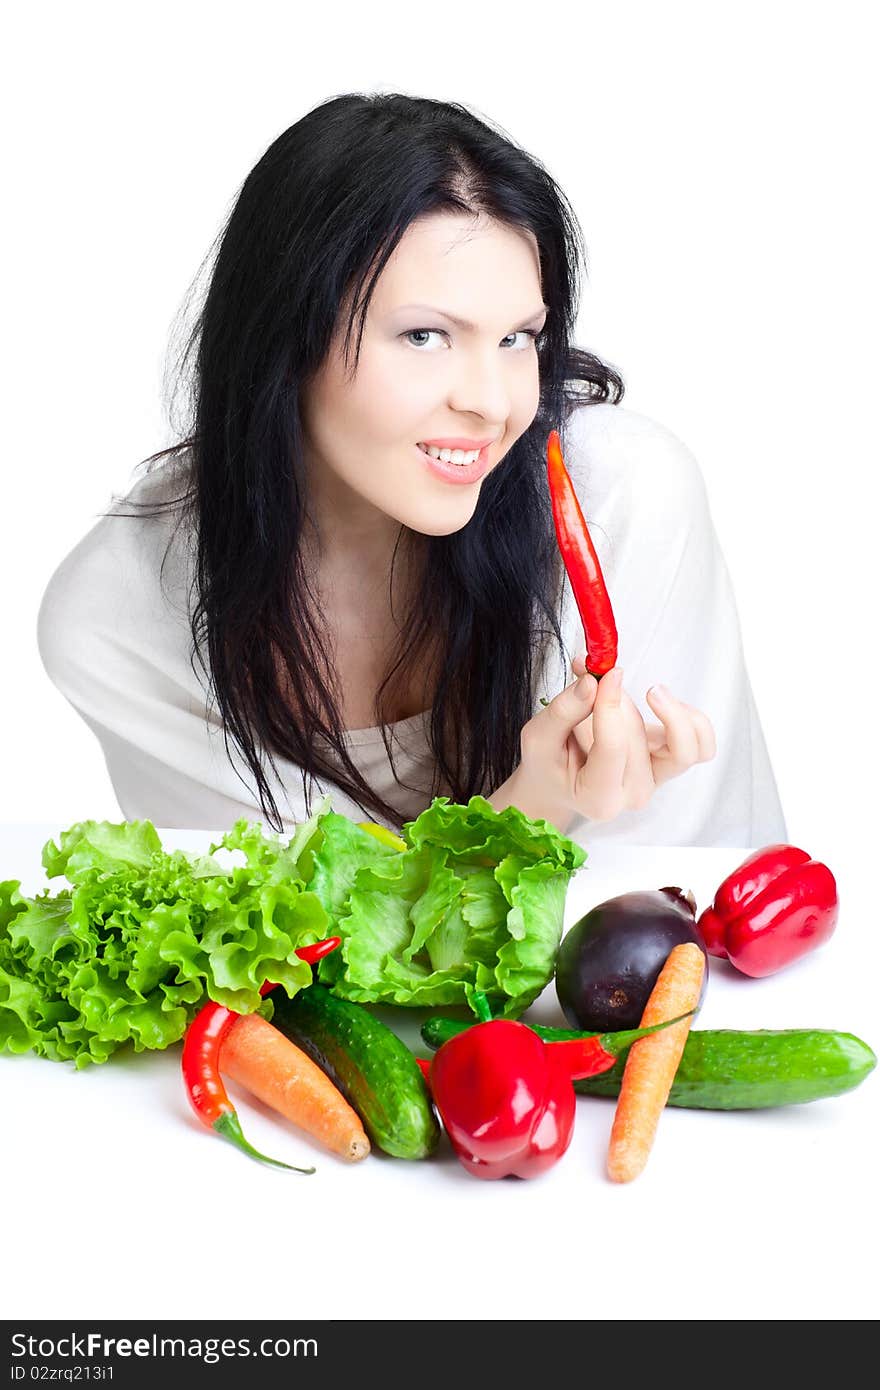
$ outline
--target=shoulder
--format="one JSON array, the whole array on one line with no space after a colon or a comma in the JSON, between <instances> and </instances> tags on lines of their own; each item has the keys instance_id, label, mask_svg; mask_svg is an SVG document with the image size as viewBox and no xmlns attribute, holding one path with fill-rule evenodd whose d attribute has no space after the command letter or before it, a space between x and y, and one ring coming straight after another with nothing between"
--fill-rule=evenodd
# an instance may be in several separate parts
<instances>
[{"instance_id":1,"label":"shoulder","mask_svg":"<svg viewBox=\"0 0 880 1390\"><path fill-rule=\"evenodd\" d=\"M175 460L148 472L121 497L115 496L106 512L61 561L50 578L42 596L37 621L38 645L43 662L51 676L88 661L109 644L118 647L130 642L143 645L160 636L163 625L187 612L192 547L180 508L171 506L155 514L140 513L128 504L135 502L149 509L181 497L187 485L189 459Z\"/></svg>"},{"instance_id":2,"label":"shoulder","mask_svg":"<svg viewBox=\"0 0 880 1390\"><path fill-rule=\"evenodd\" d=\"M561 434L566 464L583 506L585 500L591 511L649 515L686 519L702 512L706 506L705 483L698 461L686 444L669 428L651 418L616 404L578 405L570 415Z\"/></svg>"}]
</instances>

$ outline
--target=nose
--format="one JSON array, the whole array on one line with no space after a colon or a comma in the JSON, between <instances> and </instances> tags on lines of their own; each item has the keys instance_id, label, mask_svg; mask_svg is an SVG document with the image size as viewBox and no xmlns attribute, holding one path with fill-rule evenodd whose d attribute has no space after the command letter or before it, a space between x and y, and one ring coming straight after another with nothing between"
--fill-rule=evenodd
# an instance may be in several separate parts
<instances>
[{"instance_id":1,"label":"nose","mask_svg":"<svg viewBox=\"0 0 880 1390\"><path fill-rule=\"evenodd\" d=\"M501 425L511 414L511 389L503 363L497 360L499 353L475 351L460 353L460 364L450 387L449 400L452 411L459 416L472 415L480 417L484 427L500 433Z\"/></svg>"}]
</instances>

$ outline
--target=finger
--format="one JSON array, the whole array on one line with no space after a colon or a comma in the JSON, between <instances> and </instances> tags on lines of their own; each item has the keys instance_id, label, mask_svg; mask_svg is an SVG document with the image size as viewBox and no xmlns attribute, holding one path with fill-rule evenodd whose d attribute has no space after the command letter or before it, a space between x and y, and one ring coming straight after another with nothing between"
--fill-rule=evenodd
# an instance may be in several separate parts
<instances>
[{"instance_id":1,"label":"finger","mask_svg":"<svg viewBox=\"0 0 880 1390\"><path fill-rule=\"evenodd\" d=\"M572 734L584 757L589 753L593 743L592 720L592 715L588 714L586 719L575 725ZM586 653L574 657L571 663L572 669L576 676L580 677L586 673Z\"/></svg>"},{"instance_id":2,"label":"finger","mask_svg":"<svg viewBox=\"0 0 880 1390\"><path fill-rule=\"evenodd\" d=\"M717 750L717 744L713 725L707 716L701 711L687 707L693 720L698 742L698 762L710 761L715 757Z\"/></svg>"},{"instance_id":3,"label":"finger","mask_svg":"<svg viewBox=\"0 0 880 1390\"><path fill-rule=\"evenodd\" d=\"M625 694L621 705L629 725L629 736L627 758L623 781L623 787L625 806L630 809L641 810L648 805L656 788L656 784L644 720L632 701Z\"/></svg>"},{"instance_id":4,"label":"finger","mask_svg":"<svg viewBox=\"0 0 880 1390\"><path fill-rule=\"evenodd\" d=\"M690 717L697 743L697 755L695 761L700 762L710 761L717 754L717 744L713 725L707 715L702 711L684 701L675 701ZM656 691L658 687L652 687L651 693Z\"/></svg>"},{"instance_id":5,"label":"finger","mask_svg":"<svg viewBox=\"0 0 880 1390\"><path fill-rule=\"evenodd\" d=\"M598 688L598 682L590 674L584 674L555 697L523 728L523 752L531 752L536 743L545 753L551 751L558 756L567 754L568 739L574 728L589 716L592 711Z\"/></svg>"},{"instance_id":6,"label":"finger","mask_svg":"<svg viewBox=\"0 0 880 1390\"><path fill-rule=\"evenodd\" d=\"M601 808L601 815L608 819L619 813L624 804L623 785L629 747L629 720L622 706L622 670L614 668L600 679L593 710L593 745L586 763L578 776L576 790L578 803L583 805L585 813L595 819L599 817L596 808Z\"/></svg>"},{"instance_id":7,"label":"finger","mask_svg":"<svg viewBox=\"0 0 880 1390\"><path fill-rule=\"evenodd\" d=\"M657 757L670 756L666 740L666 731L663 725L650 721L646 726L646 737L650 754Z\"/></svg>"},{"instance_id":8,"label":"finger","mask_svg":"<svg viewBox=\"0 0 880 1390\"><path fill-rule=\"evenodd\" d=\"M547 723L556 728L563 739L567 737L574 727L585 719L592 713L598 691L598 682L591 674L584 672L549 703L544 712L548 716Z\"/></svg>"},{"instance_id":9,"label":"finger","mask_svg":"<svg viewBox=\"0 0 880 1390\"><path fill-rule=\"evenodd\" d=\"M699 749L698 762L710 761L717 754L717 745L713 726L706 715L681 701L688 712L694 725ZM671 757L666 738L666 730L662 724L650 723L645 726L648 744L652 756L667 759Z\"/></svg>"},{"instance_id":10,"label":"finger","mask_svg":"<svg viewBox=\"0 0 880 1390\"><path fill-rule=\"evenodd\" d=\"M593 716L591 713L587 718L575 725L571 735L576 741L585 756L589 755L594 742L593 721Z\"/></svg>"},{"instance_id":11,"label":"finger","mask_svg":"<svg viewBox=\"0 0 880 1390\"><path fill-rule=\"evenodd\" d=\"M690 767L699 760L699 746L696 729L688 709L662 686L653 686L647 693L646 698L651 708L662 722L665 731L668 755L662 758L663 773L667 779Z\"/></svg>"}]
</instances>

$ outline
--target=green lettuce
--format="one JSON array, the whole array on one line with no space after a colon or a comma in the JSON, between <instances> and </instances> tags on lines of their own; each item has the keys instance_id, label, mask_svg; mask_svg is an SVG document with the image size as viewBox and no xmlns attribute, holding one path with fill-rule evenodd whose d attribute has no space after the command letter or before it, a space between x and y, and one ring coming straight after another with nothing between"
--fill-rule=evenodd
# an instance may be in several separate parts
<instances>
[{"instance_id":1,"label":"green lettuce","mask_svg":"<svg viewBox=\"0 0 880 1390\"><path fill-rule=\"evenodd\" d=\"M344 817L329 812L312 844L314 871L309 884L329 915L332 933L342 938L341 948L321 960L318 978L338 995L361 1002L426 1006L468 1003L475 989L488 994L495 1012L514 1017L528 1007L552 977L562 929L565 899L570 875L586 861L586 851L543 820L531 820L513 806L498 813L485 798L474 796L464 805L439 796L416 820L404 824L405 852L377 844L370 863L363 864L362 831Z\"/></svg>"},{"instance_id":2,"label":"green lettuce","mask_svg":"<svg viewBox=\"0 0 880 1390\"><path fill-rule=\"evenodd\" d=\"M66 877L69 886L28 899L14 879L0 883L0 1051L36 1053L55 1060L74 1060L77 1067L106 1060L118 1047L130 1042L136 1051L166 1047L180 1039L194 1013L209 998L239 1012L270 1011L258 992L267 979L281 984L290 996L311 982L311 968L296 956L296 949L328 936L328 916L316 895L307 889L308 848L321 812L299 826L288 844L264 837L259 826L241 820L205 856L165 851L150 821L78 823L44 846L41 860L49 878ZM220 848L243 850L247 863L229 869L211 856Z\"/></svg>"},{"instance_id":3,"label":"green lettuce","mask_svg":"<svg viewBox=\"0 0 880 1390\"><path fill-rule=\"evenodd\" d=\"M461 806L440 798L404 829L404 852L329 808L327 796L318 810L285 840L264 832L259 822L240 821L203 855L166 851L150 821L77 823L43 846L42 860L48 879L66 879L65 885L27 898L15 879L0 883L0 1052L33 1052L55 1060L73 1060L77 1067L106 1060L118 1047L164 1048L180 1040L194 1014L208 998L244 1014L258 1009L271 1018L271 998L261 999L259 986L271 979L291 995L311 982L312 969L296 956L296 949L333 934L342 937L342 947L320 961L319 977L335 993L357 1001L417 1005L465 1003L476 989L488 994L497 1012L519 1014L552 977L561 932L567 882L587 853L544 821L532 821L514 807L498 813L480 796ZM230 868L212 856L220 849L240 852L246 863Z\"/></svg>"}]
</instances>

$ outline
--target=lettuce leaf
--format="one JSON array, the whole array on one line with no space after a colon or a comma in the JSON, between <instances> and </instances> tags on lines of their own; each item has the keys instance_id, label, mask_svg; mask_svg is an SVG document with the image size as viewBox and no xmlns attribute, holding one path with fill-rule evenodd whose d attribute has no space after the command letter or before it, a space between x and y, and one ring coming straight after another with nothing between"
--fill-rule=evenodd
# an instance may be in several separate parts
<instances>
[{"instance_id":1,"label":"lettuce leaf","mask_svg":"<svg viewBox=\"0 0 880 1390\"><path fill-rule=\"evenodd\" d=\"M498 813L483 797L473 796L465 806L440 796L414 821L404 824L405 852L378 846L366 864L356 825L331 812L321 823L322 839L313 841L314 873L309 884L329 915L332 933L342 936L342 948L323 959L317 975L335 994L361 1002L424 1006L465 1004L476 988L489 996L495 1012L512 1017L524 1011L551 979L561 935L568 880L587 858L586 851L545 821L531 820L513 806Z\"/></svg>"},{"instance_id":2,"label":"lettuce leaf","mask_svg":"<svg viewBox=\"0 0 880 1390\"><path fill-rule=\"evenodd\" d=\"M209 998L245 1014L265 1007L258 990L267 979L277 982L291 995L311 982L311 968L295 955L297 948L328 936L328 917L317 896L308 890L302 866L322 811L299 826L288 844L264 838L259 825L240 820L205 856L165 852L151 822L79 822L43 847L42 862L49 878L66 877L70 886L26 898L15 880L0 883L0 1052L34 1052L55 1060L73 1060L77 1067L104 1060L126 1042L137 1050L166 1047L180 1039L194 1013ZM243 850L247 864L230 869L211 856L221 848Z\"/></svg>"}]
</instances>

